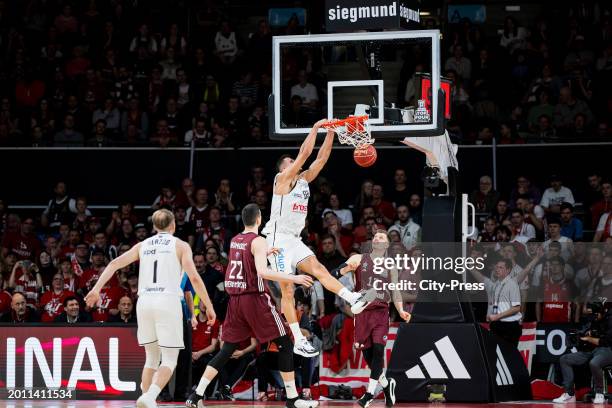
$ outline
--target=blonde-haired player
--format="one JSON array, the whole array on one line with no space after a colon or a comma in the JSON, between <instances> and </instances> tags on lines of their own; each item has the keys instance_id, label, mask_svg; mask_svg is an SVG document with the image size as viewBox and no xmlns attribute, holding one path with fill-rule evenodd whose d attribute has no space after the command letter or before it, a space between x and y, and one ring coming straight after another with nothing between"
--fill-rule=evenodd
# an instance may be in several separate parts
<instances>
[{"instance_id":1,"label":"blonde-haired player","mask_svg":"<svg viewBox=\"0 0 612 408\"><path fill-rule=\"evenodd\" d=\"M187 243L173 236L176 227L174 216L170 211L163 209L153 213L152 221L157 234L135 245L127 252L110 262L101 275L93 289L88 293L85 299L88 306L93 307L99 300L99 291L116 271L134 262L139 261L139 281L137 310L138 320L138 330L137 335L139 344L145 348L146 359L142 374L141 388L143 393L136 403L137 408L147 408L156 407L156 399L160 392L168 382L176 366L179 350L184 348L183 337L181 300L182 292L180 285L183 271L186 272L196 292L206 305L207 325L213 325L216 317L213 307L203 282L195 268L191 249Z\"/></svg>"}]
</instances>

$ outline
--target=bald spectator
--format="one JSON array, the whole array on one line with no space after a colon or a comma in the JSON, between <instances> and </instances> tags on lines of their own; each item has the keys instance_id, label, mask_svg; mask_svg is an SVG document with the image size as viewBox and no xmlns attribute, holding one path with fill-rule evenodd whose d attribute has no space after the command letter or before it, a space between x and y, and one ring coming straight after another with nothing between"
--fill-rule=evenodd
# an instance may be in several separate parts
<instances>
[{"instance_id":1,"label":"bald spectator","mask_svg":"<svg viewBox=\"0 0 612 408\"><path fill-rule=\"evenodd\" d=\"M28 323L38 322L39 320L38 316L35 310L27 306L26 297L20 292L15 292L12 297L11 306L11 312L3 315L1 321L5 323L11 323L15 324Z\"/></svg>"},{"instance_id":2,"label":"bald spectator","mask_svg":"<svg viewBox=\"0 0 612 408\"><path fill-rule=\"evenodd\" d=\"M486 213L490 213L494 209L496 204L500 197L500 195L497 191L493 190L493 183L491 177L485 175L480 178L479 185L479 189L472 192L470 198L470 202L474 204L477 212Z\"/></svg>"},{"instance_id":3,"label":"bald spectator","mask_svg":"<svg viewBox=\"0 0 612 408\"><path fill-rule=\"evenodd\" d=\"M575 118L577 114L582 114L585 116L587 124L593 123L593 115L587 104L583 101L575 98L570 87L563 87L560 91L558 104L555 106L553 120L554 126L558 129L563 129L567 130L573 128Z\"/></svg>"},{"instance_id":4,"label":"bald spectator","mask_svg":"<svg viewBox=\"0 0 612 408\"><path fill-rule=\"evenodd\" d=\"M117 323L137 323L137 320L132 299L129 296L125 295L120 298L118 308L120 312L116 315L110 315L108 322Z\"/></svg>"}]
</instances>

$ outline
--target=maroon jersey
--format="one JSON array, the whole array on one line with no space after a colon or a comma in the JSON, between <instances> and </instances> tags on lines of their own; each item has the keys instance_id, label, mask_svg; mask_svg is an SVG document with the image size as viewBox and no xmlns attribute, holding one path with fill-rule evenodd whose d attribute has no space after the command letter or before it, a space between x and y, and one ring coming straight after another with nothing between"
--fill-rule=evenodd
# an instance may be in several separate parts
<instances>
[{"instance_id":1,"label":"maroon jersey","mask_svg":"<svg viewBox=\"0 0 612 408\"><path fill-rule=\"evenodd\" d=\"M390 276L389 271L385 269L380 274L374 273L374 263L370 255L371 254L363 254L359 265L355 271L355 291L366 290L372 288L376 288L377 298L366 309L372 309L376 308L387 307L390 300L390 295L388 290L383 290L383 284L390 282ZM376 284L377 279L380 282Z\"/></svg>"},{"instance_id":2,"label":"maroon jersey","mask_svg":"<svg viewBox=\"0 0 612 408\"><path fill-rule=\"evenodd\" d=\"M263 280L257 274L254 257L251 251L251 242L259 236L254 233L240 233L231 240L228 260L228 264L225 275L225 291L231 296L255 293L261 293L266 291Z\"/></svg>"}]
</instances>

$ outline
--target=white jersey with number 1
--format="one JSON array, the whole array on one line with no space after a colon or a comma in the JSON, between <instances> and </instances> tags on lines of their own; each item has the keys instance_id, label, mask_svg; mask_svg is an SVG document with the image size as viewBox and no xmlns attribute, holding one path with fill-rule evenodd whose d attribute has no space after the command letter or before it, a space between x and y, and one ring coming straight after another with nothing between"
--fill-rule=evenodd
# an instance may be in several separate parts
<instances>
[{"instance_id":1,"label":"white jersey with number 1","mask_svg":"<svg viewBox=\"0 0 612 408\"><path fill-rule=\"evenodd\" d=\"M283 195L274 193L272 200L270 219L263 230L264 235L284 234L298 236L304 228L306 219L308 212L308 202L310 195L309 185L306 180L299 178L294 186L289 193ZM274 182L275 188L277 182L278 174Z\"/></svg>"},{"instance_id":2,"label":"white jersey with number 1","mask_svg":"<svg viewBox=\"0 0 612 408\"><path fill-rule=\"evenodd\" d=\"M149 295L174 295L178 297L182 297L183 293L181 289L182 267L177 255L176 247L178 239L171 234L161 232L147 239L141 243L139 255L140 257L138 291L138 296Z\"/></svg>"}]
</instances>

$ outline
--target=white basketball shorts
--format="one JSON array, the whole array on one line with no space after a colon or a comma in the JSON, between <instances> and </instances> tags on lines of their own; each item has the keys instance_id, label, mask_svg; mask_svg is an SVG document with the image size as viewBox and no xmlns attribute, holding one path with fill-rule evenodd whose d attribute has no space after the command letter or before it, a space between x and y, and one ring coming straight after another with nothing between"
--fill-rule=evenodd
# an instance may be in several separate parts
<instances>
[{"instance_id":1,"label":"white basketball shorts","mask_svg":"<svg viewBox=\"0 0 612 408\"><path fill-rule=\"evenodd\" d=\"M180 297L173 295L145 294L139 297L137 304L138 327L137 334L138 341L141 346L152 343L157 342L160 347L184 349L183 332L183 315Z\"/></svg>"},{"instance_id":2,"label":"white basketball shorts","mask_svg":"<svg viewBox=\"0 0 612 408\"><path fill-rule=\"evenodd\" d=\"M306 246L300 238L292 235L275 233L276 234L269 234L266 238L268 249L275 248L279 249L279 253L270 255L268 259L273 271L290 274L295 274L297 269L297 265L302 261L307 258L314 255L311 249Z\"/></svg>"}]
</instances>

